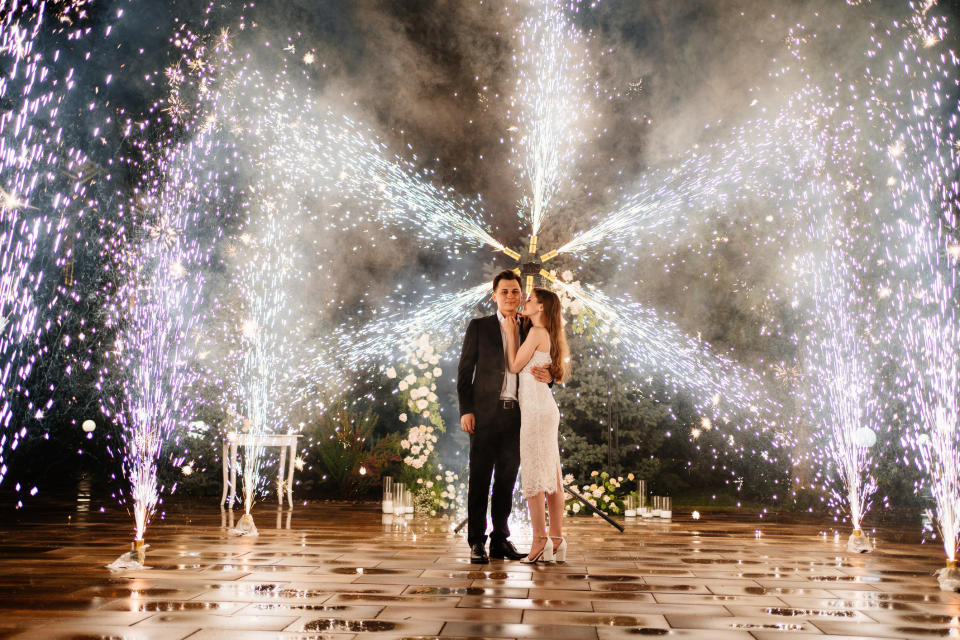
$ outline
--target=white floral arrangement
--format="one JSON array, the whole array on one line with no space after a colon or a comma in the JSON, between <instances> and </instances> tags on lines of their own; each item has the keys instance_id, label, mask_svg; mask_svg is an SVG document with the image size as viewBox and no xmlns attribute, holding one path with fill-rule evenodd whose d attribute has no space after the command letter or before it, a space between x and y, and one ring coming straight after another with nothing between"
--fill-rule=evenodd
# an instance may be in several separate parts
<instances>
[{"instance_id":1,"label":"white floral arrangement","mask_svg":"<svg viewBox=\"0 0 960 640\"><path fill-rule=\"evenodd\" d=\"M434 432L434 426L419 425L411 427L405 439L401 441L401 446L404 452L403 462L416 469L421 469L426 464L434 450L438 439Z\"/></svg>"},{"instance_id":2,"label":"white floral arrangement","mask_svg":"<svg viewBox=\"0 0 960 640\"><path fill-rule=\"evenodd\" d=\"M620 476L615 477L606 472L594 470L590 474L591 483L578 487L580 494L593 506L611 515L618 515L623 513L624 507L624 501L627 495L634 494L625 483L635 481L635 474L629 473L626 477ZM578 514L585 510L578 500L567 504L566 513L573 515ZM564 478L565 484L573 484L573 478L571 474Z\"/></svg>"},{"instance_id":3,"label":"white floral arrangement","mask_svg":"<svg viewBox=\"0 0 960 640\"><path fill-rule=\"evenodd\" d=\"M438 433L446 431L439 409L439 399L436 393L438 378L444 373L439 366L439 355L427 334L421 334L405 351L404 364L388 367L385 371L386 378L397 381L397 389L402 409L397 420L410 426L405 439L401 441L404 464L421 471L427 467L438 440Z\"/></svg>"},{"instance_id":4,"label":"white floral arrangement","mask_svg":"<svg viewBox=\"0 0 960 640\"><path fill-rule=\"evenodd\" d=\"M418 479L415 497L415 509L435 517L439 512L465 511L466 501L466 484L460 480L458 474L448 469L430 479Z\"/></svg>"}]
</instances>

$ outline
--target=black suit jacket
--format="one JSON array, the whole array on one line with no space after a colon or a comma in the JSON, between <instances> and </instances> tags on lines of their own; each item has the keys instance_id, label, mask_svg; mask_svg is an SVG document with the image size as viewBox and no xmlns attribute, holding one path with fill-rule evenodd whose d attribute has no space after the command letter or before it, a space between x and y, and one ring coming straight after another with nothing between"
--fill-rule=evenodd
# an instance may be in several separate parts
<instances>
[{"instance_id":1,"label":"black suit jacket","mask_svg":"<svg viewBox=\"0 0 960 640\"><path fill-rule=\"evenodd\" d=\"M494 315L471 320L467 328L463 344L458 368L457 387L460 415L471 413L475 414L478 424L484 423L495 414L506 370L503 343L498 316Z\"/></svg>"}]
</instances>

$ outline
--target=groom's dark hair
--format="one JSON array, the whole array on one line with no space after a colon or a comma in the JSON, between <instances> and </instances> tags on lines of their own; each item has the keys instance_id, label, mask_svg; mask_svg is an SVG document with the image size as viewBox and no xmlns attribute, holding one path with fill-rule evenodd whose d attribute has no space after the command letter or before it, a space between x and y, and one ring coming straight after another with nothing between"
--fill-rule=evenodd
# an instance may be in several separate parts
<instances>
[{"instance_id":1,"label":"groom's dark hair","mask_svg":"<svg viewBox=\"0 0 960 640\"><path fill-rule=\"evenodd\" d=\"M512 270L507 269L502 271L496 275L493 281L493 289L495 292L497 288L500 281L505 279L510 280L515 280L519 283L521 283L520 277L517 273Z\"/></svg>"}]
</instances>

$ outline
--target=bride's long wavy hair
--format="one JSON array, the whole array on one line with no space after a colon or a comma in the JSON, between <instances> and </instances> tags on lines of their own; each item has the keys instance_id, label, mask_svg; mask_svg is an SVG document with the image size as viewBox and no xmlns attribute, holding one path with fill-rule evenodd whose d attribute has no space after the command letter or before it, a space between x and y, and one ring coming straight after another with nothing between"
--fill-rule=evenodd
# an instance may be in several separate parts
<instances>
[{"instance_id":1,"label":"bride's long wavy hair","mask_svg":"<svg viewBox=\"0 0 960 640\"><path fill-rule=\"evenodd\" d=\"M562 307L558 296L553 292L547 289L536 287L533 291L537 300L543 307L543 321L550 338L550 350L551 362L549 370L555 381L562 382L566 377L569 371L569 350L566 338L562 313Z\"/></svg>"}]
</instances>

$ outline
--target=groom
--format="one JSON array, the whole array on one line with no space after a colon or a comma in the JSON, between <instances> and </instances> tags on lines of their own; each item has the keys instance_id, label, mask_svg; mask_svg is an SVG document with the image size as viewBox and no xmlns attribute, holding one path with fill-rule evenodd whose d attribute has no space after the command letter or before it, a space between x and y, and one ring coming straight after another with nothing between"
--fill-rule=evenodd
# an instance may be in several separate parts
<instances>
[{"instance_id":1,"label":"groom","mask_svg":"<svg viewBox=\"0 0 960 640\"><path fill-rule=\"evenodd\" d=\"M512 504L512 497L520 462L519 444L520 412L517 393L518 385L517 375L507 371L504 349L505 318L516 316L522 300L521 279L514 271L504 270L494 278L492 296L497 306L497 314L471 320L466 331L458 368L457 385L462 430L470 434L468 504L468 541L471 551L471 564L485 564L489 562L485 546L487 535L487 505L490 498L493 527L489 557L516 560L524 557L509 540L508 519ZM552 378L547 368L533 368L534 377L541 382L552 383ZM492 498L490 494L491 476L493 480Z\"/></svg>"}]
</instances>

